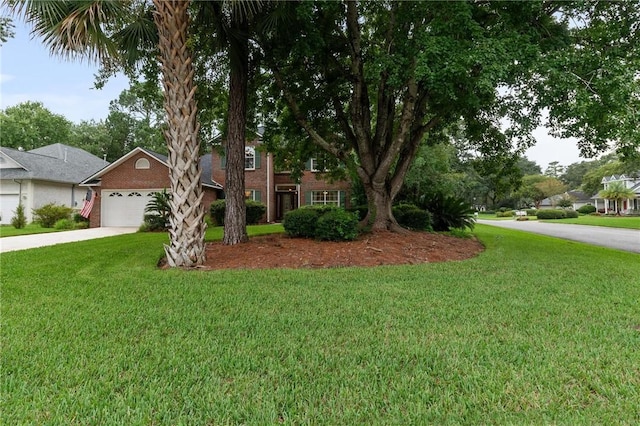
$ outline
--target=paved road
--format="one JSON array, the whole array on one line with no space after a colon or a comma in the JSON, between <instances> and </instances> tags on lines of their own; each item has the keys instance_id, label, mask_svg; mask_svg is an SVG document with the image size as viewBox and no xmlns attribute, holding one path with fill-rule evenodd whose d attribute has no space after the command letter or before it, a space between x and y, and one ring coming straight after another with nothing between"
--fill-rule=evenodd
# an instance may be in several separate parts
<instances>
[{"instance_id":1,"label":"paved road","mask_svg":"<svg viewBox=\"0 0 640 426\"><path fill-rule=\"evenodd\" d=\"M137 228L102 227L100 228L95 228L78 230L26 235L0 238L0 253L53 245L58 244L79 241L94 239L137 232Z\"/></svg>"},{"instance_id":2,"label":"paved road","mask_svg":"<svg viewBox=\"0 0 640 426\"><path fill-rule=\"evenodd\" d=\"M531 232L571 240L632 252L640 253L640 230L625 229L608 227L553 223L549 223L537 221L495 220L478 220L478 223L494 226Z\"/></svg>"}]
</instances>

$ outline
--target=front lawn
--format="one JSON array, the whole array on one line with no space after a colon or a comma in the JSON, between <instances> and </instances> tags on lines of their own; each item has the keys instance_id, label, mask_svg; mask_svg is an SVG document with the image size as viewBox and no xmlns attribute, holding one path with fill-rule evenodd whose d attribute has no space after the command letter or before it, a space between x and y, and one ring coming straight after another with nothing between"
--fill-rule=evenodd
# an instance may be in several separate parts
<instances>
[{"instance_id":1,"label":"front lawn","mask_svg":"<svg viewBox=\"0 0 640 426\"><path fill-rule=\"evenodd\" d=\"M133 234L3 254L0 271L2 348L2 423L8 424L453 424L640 424L640 265L638 255L479 224L475 232L488 248L480 257L461 262L422 265L319 270L215 271L157 270L166 234ZM220 236L221 228L213 228L207 234Z\"/></svg>"},{"instance_id":2,"label":"front lawn","mask_svg":"<svg viewBox=\"0 0 640 426\"><path fill-rule=\"evenodd\" d=\"M550 222L565 223L598 226L633 229L640 229L640 217L610 216L596 216L586 215L573 219L545 220L545 222Z\"/></svg>"},{"instance_id":3,"label":"front lawn","mask_svg":"<svg viewBox=\"0 0 640 426\"><path fill-rule=\"evenodd\" d=\"M10 225L4 225L0 226L0 237L8 237L13 236L35 234L42 233L57 232L61 231L54 228L45 228L37 223L27 224L24 228L17 229Z\"/></svg>"}]
</instances>

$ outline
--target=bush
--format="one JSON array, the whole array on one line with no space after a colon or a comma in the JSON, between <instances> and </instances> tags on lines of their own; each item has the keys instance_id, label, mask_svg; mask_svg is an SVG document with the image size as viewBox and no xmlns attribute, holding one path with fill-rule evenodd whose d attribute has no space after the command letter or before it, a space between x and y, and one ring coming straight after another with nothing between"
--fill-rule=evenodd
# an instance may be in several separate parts
<instances>
[{"instance_id":1,"label":"bush","mask_svg":"<svg viewBox=\"0 0 640 426\"><path fill-rule=\"evenodd\" d=\"M266 211L266 206L262 203L256 201L250 200L246 200L246 221L248 225L258 224L264 216Z\"/></svg>"},{"instance_id":2,"label":"bush","mask_svg":"<svg viewBox=\"0 0 640 426\"><path fill-rule=\"evenodd\" d=\"M40 223L41 226L45 228L53 228L57 221L63 219L69 219L73 210L69 207L61 205L56 205L55 203L51 203L43 206L37 209L33 209L34 217L34 221Z\"/></svg>"},{"instance_id":3,"label":"bush","mask_svg":"<svg viewBox=\"0 0 640 426\"><path fill-rule=\"evenodd\" d=\"M170 195L165 188L162 192L154 192L152 198L145 207L144 223L148 226L144 227L148 231L163 231L168 229L170 224L170 216L171 212L170 201Z\"/></svg>"},{"instance_id":4,"label":"bush","mask_svg":"<svg viewBox=\"0 0 640 426\"><path fill-rule=\"evenodd\" d=\"M320 216L320 212L318 209L310 208L301 208L287 212L284 216L282 224L286 233L291 236L296 237L311 238L315 237L316 228L317 222Z\"/></svg>"},{"instance_id":5,"label":"bush","mask_svg":"<svg viewBox=\"0 0 640 426\"><path fill-rule=\"evenodd\" d=\"M421 209L413 204L404 204L404 203L393 207L393 214L399 225L412 230L431 230L431 215L428 211Z\"/></svg>"},{"instance_id":6,"label":"bush","mask_svg":"<svg viewBox=\"0 0 640 426\"><path fill-rule=\"evenodd\" d=\"M514 215L514 211L510 210L502 210L502 209L496 212L496 217L513 217Z\"/></svg>"},{"instance_id":7,"label":"bush","mask_svg":"<svg viewBox=\"0 0 640 426\"><path fill-rule=\"evenodd\" d=\"M538 209L526 209L527 216L537 216Z\"/></svg>"},{"instance_id":8,"label":"bush","mask_svg":"<svg viewBox=\"0 0 640 426\"><path fill-rule=\"evenodd\" d=\"M595 206L591 205L584 205L577 209L577 212L581 214L587 215L596 212L596 210Z\"/></svg>"},{"instance_id":9,"label":"bush","mask_svg":"<svg viewBox=\"0 0 640 426\"><path fill-rule=\"evenodd\" d=\"M561 219L566 217L565 215L565 211L563 210L557 210L551 209L549 210L539 210L537 214L537 218L540 219Z\"/></svg>"},{"instance_id":10,"label":"bush","mask_svg":"<svg viewBox=\"0 0 640 426\"><path fill-rule=\"evenodd\" d=\"M316 223L315 237L320 240L339 241L347 241L355 239L358 235L358 219L356 214L342 209L335 209L320 216Z\"/></svg>"},{"instance_id":11,"label":"bush","mask_svg":"<svg viewBox=\"0 0 640 426\"><path fill-rule=\"evenodd\" d=\"M475 220L474 210L471 205L464 201L463 199L438 193L423 197L423 207L431 213L433 230L440 232L448 231L454 228L468 228L473 231Z\"/></svg>"},{"instance_id":12,"label":"bush","mask_svg":"<svg viewBox=\"0 0 640 426\"><path fill-rule=\"evenodd\" d=\"M246 221L248 225L257 224L263 217L266 211L266 206L262 203L251 200L246 200ZM217 226L223 226L225 213L226 203L224 199L213 202L210 207L210 216Z\"/></svg>"},{"instance_id":13,"label":"bush","mask_svg":"<svg viewBox=\"0 0 640 426\"><path fill-rule=\"evenodd\" d=\"M368 212L368 207L367 205L361 206L356 206L349 209L347 210L354 213L357 213L358 215L359 220L363 220L366 216Z\"/></svg>"},{"instance_id":14,"label":"bush","mask_svg":"<svg viewBox=\"0 0 640 426\"><path fill-rule=\"evenodd\" d=\"M26 218L24 210L24 207L22 203L19 203L18 206L15 211L15 215L11 220L11 225L16 229L21 229L25 227L26 225Z\"/></svg>"},{"instance_id":15,"label":"bush","mask_svg":"<svg viewBox=\"0 0 640 426\"><path fill-rule=\"evenodd\" d=\"M57 230L70 230L75 229L75 223L70 219L61 219L57 221L56 221L53 227Z\"/></svg>"},{"instance_id":16,"label":"bush","mask_svg":"<svg viewBox=\"0 0 640 426\"><path fill-rule=\"evenodd\" d=\"M577 211L573 210L569 209L571 210L566 210L564 211L565 215L564 217L567 218L577 218L579 217L579 213Z\"/></svg>"}]
</instances>

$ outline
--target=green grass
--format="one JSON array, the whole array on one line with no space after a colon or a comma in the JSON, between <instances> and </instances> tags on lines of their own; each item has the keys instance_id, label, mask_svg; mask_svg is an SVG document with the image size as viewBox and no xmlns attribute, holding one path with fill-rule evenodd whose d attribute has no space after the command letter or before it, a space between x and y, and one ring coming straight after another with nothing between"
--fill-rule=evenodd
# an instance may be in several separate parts
<instances>
[{"instance_id":1,"label":"green grass","mask_svg":"<svg viewBox=\"0 0 640 426\"><path fill-rule=\"evenodd\" d=\"M54 232L58 232L62 231L54 228L45 228L37 223L27 224L24 228L17 229L10 225L0 225L0 237L5 237L23 235Z\"/></svg>"},{"instance_id":2,"label":"green grass","mask_svg":"<svg viewBox=\"0 0 640 426\"><path fill-rule=\"evenodd\" d=\"M598 226L633 229L640 229L640 217L608 216L595 216L585 215L575 219L545 220L545 222L550 222L565 223Z\"/></svg>"},{"instance_id":3,"label":"green grass","mask_svg":"<svg viewBox=\"0 0 640 426\"><path fill-rule=\"evenodd\" d=\"M407 266L318 270L206 271L157 270L155 266L163 251L164 234L133 234L3 254L1 260L2 392L1 407L3 424L255 424L639 424L640 420L640 266L639 255L478 224L475 231L488 249L477 258L461 262ZM221 231L215 228L207 232L211 238Z\"/></svg>"}]
</instances>

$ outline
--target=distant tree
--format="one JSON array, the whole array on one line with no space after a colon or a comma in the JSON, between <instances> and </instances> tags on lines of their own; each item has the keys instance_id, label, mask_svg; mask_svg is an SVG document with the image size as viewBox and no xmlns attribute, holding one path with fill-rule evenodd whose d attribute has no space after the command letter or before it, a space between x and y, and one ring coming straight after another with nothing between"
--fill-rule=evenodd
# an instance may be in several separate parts
<instances>
[{"instance_id":1,"label":"distant tree","mask_svg":"<svg viewBox=\"0 0 640 426\"><path fill-rule=\"evenodd\" d=\"M567 188L558 179L542 175L528 175L523 177L521 187L516 191L514 195L521 199L524 204L534 204L536 208L540 208L540 203L546 198L563 193Z\"/></svg>"},{"instance_id":2,"label":"distant tree","mask_svg":"<svg viewBox=\"0 0 640 426\"><path fill-rule=\"evenodd\" d=\"M27 101L8 108L0 112L0 123L2 146L16 148L23 147L26 151L55 143L69 143L72 126L71 122L61 115L55 114L50 111L40 102Z\"/></svg>"},{"instance_id":3,"label":"distant tree","mask_svg":"<svg viewBox=\"0 0 640 426\"><path fill-rule=\"evenodd\" d=\"M545 170L544 175L547 176L555 178L560 178L560 176L564 173L565 167L561 165L560 165L558 161L552 161L554 162L550 162Z\"/></svg>"},{"instance_id":4,"label":"distant tree","mask_svg":"<svg viewBox=\"0 0 640 426\"><path fill-rule=\"evenodd\" d=\"M521 171L523 176L530 175L542 174L541 167L535 162L530 160L523 156L518 159L517 166Z\"/></svg>"},{"instance_id":5,"label":"distant tree","mask_svg":"<svg viewBox=\"0 0 640 426\"><path fill-rule=\"evenodd\" d=\"M584 193L588 195L595 195L603 188L602 179L605 177L609 177L613 175L618 175L624 173L625 169L625 165L619 161L612 161L587 172L584 176L581 188Z\"/></svg>"},{"instance_id":6,"label":"distant tree","mask_svg":"<svg viewBox=\"0 0 640 426\"><path fill-rule=\"evenodd\" d=\"M620 212L620 207L623 201L628 199L632 199L636 198L635 192L630 188L626 187L623 182L613 182L609 184L607 189L601 190L598 194L599 197L606 200L610 200L614 201L615 207L615 211L618 215Z\"/></svg>"},{"instance_id":7,"label":"distant tree","mask_svg":"<svg viewBox=\"0 0 640 426\"><path fill-rule=\"evenodd\" d=\"M557 200L555 204L557 207L566 208L570 208L572 207L575 200L575 198L567 195L563 195Z\"/></svg>"}]
</instances>

